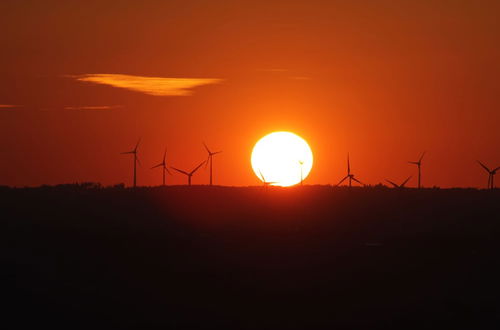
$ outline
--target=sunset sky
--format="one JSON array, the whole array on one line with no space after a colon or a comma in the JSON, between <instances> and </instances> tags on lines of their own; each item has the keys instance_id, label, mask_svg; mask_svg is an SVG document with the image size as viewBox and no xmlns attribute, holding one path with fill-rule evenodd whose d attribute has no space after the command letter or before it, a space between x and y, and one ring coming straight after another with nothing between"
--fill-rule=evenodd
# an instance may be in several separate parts
<instances>
[{"instance_id":1,"label":"sunset sky","mask_svg":"<svg viewBox=\"0 0 500 330\"><path fill-rule=\"evenodd\" d=\"M406 162L417 160L423 151L427 151L422 167L422 185L486 187L487 173L476 163L477 158L492 168L500 165L500 1L313 1L138 1L132 0L110 1L35 1L1 0L0 8L0 185L26 186L92 181L107 185L119 183L132 184L132 158L119 152L130 151L141 136L139 155L142 164L138 171L138 185L155 185L161 183L161 170L149 170L160 161L167 146L167 164L190 171L207 157L202 142L223 153L214 157L214 180L217 185L255 185L260 183L250 164L251 149L259 138L273 131L292 131L308 141L314 153L314 165L306 184L335 184L346 175L346 153L350 153L352 170L361 181L374 185L388 179L399 182L414 173L410 186L416 185L416 168ZM208 171L202 170L193 177L193 184L208 184ZM185 184L185 176L176 175L167 177L168 184Z\"/></svg>"}]
</instances>

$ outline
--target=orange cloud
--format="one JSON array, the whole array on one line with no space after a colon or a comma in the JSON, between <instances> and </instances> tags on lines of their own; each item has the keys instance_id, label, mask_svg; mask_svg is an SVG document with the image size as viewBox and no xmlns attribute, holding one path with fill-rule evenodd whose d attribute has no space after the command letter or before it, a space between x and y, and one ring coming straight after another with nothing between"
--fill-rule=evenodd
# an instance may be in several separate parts
<instances>
[{"instance_id":1,"label":"orange cloud","mask_svg":"<svg viewBox=\"0 0 500 330\"><path fill-rule=\"evenodd\" d=\"M14 105L0 104L0 108L16 108L21 106L18 105Z\"/></svg>"},{"instance_id":2,"label":"orange cloud","mask_svg":"<svg viewBox=\"0 0 500 330\"><path fill-rule=\"evenodd\" d=\"M204 85L220 83L223 80L212 78L173 78L151 77L138 76L118 74L86 74L84 75L70 76L78 81L87 82L98 84L109 85L114 87L121 88L156 96L183 96L190 95L193 93L192 89Z\"/></svg>"}]
</instances>

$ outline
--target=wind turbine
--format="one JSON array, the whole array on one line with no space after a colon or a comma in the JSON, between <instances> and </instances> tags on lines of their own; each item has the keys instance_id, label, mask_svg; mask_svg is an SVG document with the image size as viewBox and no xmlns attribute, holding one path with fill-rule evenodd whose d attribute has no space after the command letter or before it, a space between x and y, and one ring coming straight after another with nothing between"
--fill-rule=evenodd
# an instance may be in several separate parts
<instances>
[{"instance_id":1,"label":"wind turbine","mask_svg":"<svg viewBox=\"0 0 500 330\"><path fill-rule=\"evenodd\" d=\"M303 185L303 169L304 161L300 160L298 162L300 166L300 184Z\"/></svg>"},{"instance_id":2,"label":"wind turbine","mask_svg":"<svg viewBox=\"0 0 500 330\"><path fill-rule=\"evenodd\" d=\"M278 182L270 182L266 181L266 180L264 176L260 170L259 168L259 173L265 187L269 186L273 184L275 184Z\"/></svg>"},{"instance_id":3,"label":"wind turbine","mask_svg":"<svg viewBox=\"0 0 500 330\"><path fill-rule=\"evenodd\" d=\"M408 163L412 164L417 165L418 169L418 187L420 190L421 186L421 163L423 158L426 153L427 152L423 152L421 156L418 161L409 161Z\"/></svg>"},{"instance_id":4,"label":"wind turbine","mask_svg":"<svg viewBox=\"0 0 500 330\"><path fill-rule=\"evenodd\" d=\"M351 174L350 167L349 153L347 156L347 175L335 186L338 186L347 179L349 179L349 187L353 186L352 185L352 180L353 180L364 186L364 184L355 178L354 174Z\"/></svg>"},{"instance_id":5,"label":"wind turbine","mask_svg":"<svg viewBox=\"0 0 500 330\"><path fill-rule=\"evenodd\" d=\"M489 169L489 168L479 161L478 162L488 173L488 184L487 188L490 189L494 189L494 175L495 175L497 170L500 170L500 166L492 170Z\"/></svg>"},{"instance_id":6,"label":"wind turbine","mask_svg":"<svg viewBox=\"0 0 500 330\"><path fill-rule=\"evenodd\" d=\"M213 160L213 156L222 152L222 151L213 152L211 151L210 150L204 142L203 144L208 154L208 157L205 164L205 168L208 164L209 162L210 166L210 186L212 186L213 180L212 181L212 176L213 172L212 171Z\"/></svg>"},{"instance_id":7,"label":"wind turbine","mask_svg":"<svg viewBox=\"0 0 500 330\"><path fill-rule=\"evenodd\" d=\"M191 183L191 179L193 175L206 161L204 161L201 163L195 168L190 172L187 172L174 167L170 167L178 172L184 174L188 177L188 184L190 187Z\"/></svg>"},{"instance_id":8,"label":"wind turbine","mask_svg":"<svg viewBox=\"0 0 500 330\"><path fill-rule=\"evenodd\" d=\"M135 147L132 151L124 152L120 153L123 154L133 154L134 156L133 178L133 186L135 189L137 181L136 170L137 164L138 162L140 166L140 162L137 155L138 147L141 141L141 139L139 139Z\"/></svg>"},{"instance_id":9,"label":"wind turbine","mask_svg":"<svg viewBox=\"0 0 500 330\"><path fill-rule=\"evenodd\" d=\"M163 178L162 185L165 186L165 172L166 172L171 175L172 175L167 166L166 165L166 147L165 149L162 162L157 165L156 165L150 168L153 169L161 166L162 168Z\"/></svg>"},{"instance_id":10,"label":"wind turbine","mask_svg":"<svg viewBox=\"0 0 500 330\"><path fill-rule=\"evenodd\" d=\"M409 177L402 183L398 185L399 184L394 183L394 182L387 179L385 180L388 182L392 185L395 187L393 188L405 188L406 183L413 177L411 176Z\"/></svg>"}]
</instances>

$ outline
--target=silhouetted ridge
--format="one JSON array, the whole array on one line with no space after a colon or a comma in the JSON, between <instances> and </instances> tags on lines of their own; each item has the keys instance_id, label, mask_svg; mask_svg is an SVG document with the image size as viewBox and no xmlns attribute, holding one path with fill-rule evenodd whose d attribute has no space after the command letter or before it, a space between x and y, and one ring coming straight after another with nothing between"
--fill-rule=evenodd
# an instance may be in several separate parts
<instances>
[{"instance_id":1,"label":"silhouetted ridge","mask_svg":"<svg viewBox=\"0 0 500 330\"><path fill-rule=\"evenodd\" d=\"M325 329L340 328L420 329L426 327L485 329L498 322L499 277L498 258L500 195L499 190L451 189L391 189L383 186L363 187L300 186L292 188L257 187L182 186L124 188L120 186L105 187L92 183L17 189L0 187L2 217L1 224L2 296L5 302L3 324L7 328L44 324L49 327L86 328L97 326L111 328Z\"/></svg>"}]
</instances>

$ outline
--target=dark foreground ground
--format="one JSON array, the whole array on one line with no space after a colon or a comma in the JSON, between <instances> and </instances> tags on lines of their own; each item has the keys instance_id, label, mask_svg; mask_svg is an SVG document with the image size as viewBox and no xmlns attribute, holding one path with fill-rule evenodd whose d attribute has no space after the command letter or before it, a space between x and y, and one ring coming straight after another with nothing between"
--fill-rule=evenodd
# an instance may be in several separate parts
<instances>
[{"instance_id":1,"label":"dark foreground ground","mask_svg":"<svg viewBox=\"0 0 500 330\"><path fill-rule=\"evenodd\" d=\"M100 189L62 186L31 189L0 188L1 300L0 328L9 329L28 326L76 328L269 329L498 329L500 325L500 191L454 190L401 190L382 188L339 188L307 186L288 189L209 187L180 187L125 189Z\"/></svg>"}]
</instances>

